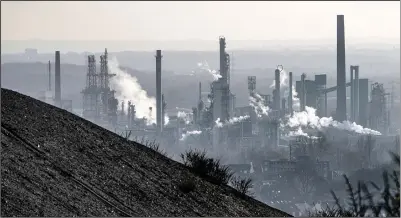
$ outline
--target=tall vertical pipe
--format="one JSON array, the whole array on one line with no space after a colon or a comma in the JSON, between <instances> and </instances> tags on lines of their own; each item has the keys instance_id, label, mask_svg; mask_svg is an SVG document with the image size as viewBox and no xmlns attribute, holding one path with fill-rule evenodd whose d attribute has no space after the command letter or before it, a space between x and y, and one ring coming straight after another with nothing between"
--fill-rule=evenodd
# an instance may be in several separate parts
<instances>
[{"instance_id":1,"label":"tall vertical pipe","mask_svg":"<svg viewBox=\"0 0 401 218\"><path fill-rule=\"evenodd\" d=\"M350 119L351 121L355 121L354 118L355 109L354 106L354 97L355 99L354 90L354 77L353 79L354 71L354 66L351 65L350 68Z\"/></svg>"},{"instance_id":2,"label":"tall vertical pipe","mask_svg":"<svg viewBox=\"0 0 401 218\"><path fill-rule=\"evenodd\" d=\"M219 47L220 65L220 75L222 76L222 80L225 82L227 82L227 72L226 68L227 60L226 51L225 53L226 43L225 38L221 36L219 39Z\"/></svg>"},{"instance_id":3,"label":"tall vertical pipe","mask_svg":"<svg viewBox=\"0 0 401 218\"><path fill-rule=\"evenodd\" d=\"M336 116L337 120L342 121L346 120L346 86L345 63L345 42L344 19L344 15L337 15L337 101Z\"/></svg>"},{"instance_id":4,"label":"tall vertical pipe","mask_svg":"<svg viewBox=\"0 0 401 218\"><path fill-rule=\"evenodd\" d=\"M60 51L56 51L55 54L55 102L56 106L61 106L61 77L60 72Z\"/></svg>"},{"instance_id":5,"label":"tall vertical pipe","mask_svg":"<svg viewBox=\"0 0 401 218\"><path fill-rule=\"evenodd\" d=\"M49 59L48 64L48 91L51 91L51 63Z\"/></svg>"},{"instance_id":6,"label":"tall vertical pipe","mask_svg":"<svg viewBox=\"0 0 401 218\"><path fill-rule=\"evenodd\" d=\"M162 97L161 70L161 58L162 60L161 50L157 50L156 53L156 98L156 120L157 132L160 133L162 132L163 125L162 124Z\"/></svg>"},{"instance_id":7,"label":"tall vertical pipe","mask_svg":"<svg viewBox=\"0 0 401 218\"><path fill-rule=\"evenodd\" d=\"M275 86L274 101L274 105L276 110L279 111L281 107L280 106L280 100L281 102L280 93L280 71L281 70L277 69L275 71Z\"/></svg>"},{"instance_id":8,"label":"tall vertical pipe","mask_svg":"<svg viewBox=\"0 0 401 218\"><path fill-rule=\"evenodd\" d=\"M293 115L293 108L292 95L293 89L292 91L293 87L292 76L292 72L289 72L289 89L288 104L288 110L290 115Z\"/></svg>"},{"instance_id":9,"label":"tall vertical pipe","mask_svg":"<svg viewBox=\"0 0 401 218\"><path fill-rule=\"evenodd\" d=\"M354 66L355 77L354 80L354 99L353 103L354 111L354 121L357 122L359 121L359 66Z\"/></svg>"},{"instance_id":10,"label":"tall vertical pipe","mask_svg":"<svg viewBox=\"0 0 401 218\"><path fill-rule=\"evenodd\" d=\"M202 101L201 94L201 82L199 82L199 100L198 98L200 104L201 99Z\"/></svg>"},{"instance_id":11,"label":"tall vertical pipe","mask_svg":"<svg viewBox=\"0 0 401 218\"><path fill-rule=\"evenodd\" d=\"M306 74L304 72L301 76L301 80L300 95L301 93L300 100L300 109L301 111L305 111L306 100L306 96L305 81Z\"/></svg>"}]
</instances>

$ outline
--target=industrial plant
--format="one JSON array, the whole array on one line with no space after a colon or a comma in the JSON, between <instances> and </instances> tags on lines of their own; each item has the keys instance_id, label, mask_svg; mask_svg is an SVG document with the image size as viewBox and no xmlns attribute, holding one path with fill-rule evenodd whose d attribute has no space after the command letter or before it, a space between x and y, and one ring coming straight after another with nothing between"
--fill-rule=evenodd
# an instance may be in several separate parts
<instances>
[{"instance_id":1,"label":"industrial plant","mask_svg":"<svg viewBox=\"0 0 401 218\"><path fill-rule=\"evenodd\" d=\"M155 108L149 107L149 115L141 118L137 113L137 107L130 98L119 99L110 83L116 75L109 67L109 56L106 48L98 61L93 54L87 57L86 85L82 90L83 108L82 117L119 134L128 135L134 140L142 137L156 141L167 151L174 153L182 152L190 148L197 149L204 149L216 155L229 157L228 163L237 173L248 174L252 171L254 180L261 181L261 185L257 186L255 190L268 183L272 184L286 172L297 172L299 167L308 165L316 168L319 175L326 180L331 180L345 170L341 165L342 151L338 150L336 154L324 160L304 147L303 143L318 143L322 135L331 143L338 143L352 146L357 144L361 137L374 137L376 144L385 144L392 141L399 133L392 127L389 106L393 98L385 90L384 85L364 77L363 68L358 65L347 65L345 48L344 15L337 15L337 77L336 86L328 87L327 74L299 73L301 78L296 78L278 62L274 72L266 72L274 76L273 93L257 89L258 82L269 83L273 81L258 81L256 76L249 75L247 80L249 101L249 105L236 105L236 95L232 91L230 81L231 68L230 55L226 50L229 44L225 37L219 36L219 69L215 80L210 84L199 84L197 91L198 97L191 111L186 111L176 114L167 114L166 109L175 105L168 105L168 99L164 99L162 75L163 57L161 49L155 52L155 77L156 101ZM62 99L61 85L60 52L55 52L55 82L54 99L51 87L51 69L49 60L49 89L45 93L42 100L64 109L72 111L72 101ZM287 155L283 158L257 160L255 153L268 156L269 152L280 152ZM336 93L336 111L328 111L328 94ZM209 90L208 96L203 95L201 90ZM375 163L371 161L366 167L374 167Z\"/></svg>"}]
</instances>

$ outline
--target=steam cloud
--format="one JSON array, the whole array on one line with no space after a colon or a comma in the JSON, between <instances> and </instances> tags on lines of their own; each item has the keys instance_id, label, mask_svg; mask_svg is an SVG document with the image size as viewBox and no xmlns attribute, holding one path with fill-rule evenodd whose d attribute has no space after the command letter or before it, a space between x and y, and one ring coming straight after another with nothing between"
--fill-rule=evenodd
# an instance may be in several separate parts
<instances>
[{"instance_id":1,"label":"steam cloud","mask_svg":"<svg viewBox=\"0 0 401 218\"><path fill-rule=\"evenodd\" d=\"M249 118L249 116L247 115L245 116L234 117L228 120L227 122L223 123L221 122L220 118L217 118L216 122L215 120L216 127L220 128L224 126L230 125L240 122Z\"/></svg>"},{"instance_id":2,"label":"steam cloud","mask_svg":"<svg viewBox=\"0 0 401 218\"><path fill-rule=\"evenodd\" d=\"M209 66L209 65L206 61L202 61L204 62L201 62L197 64L200 69L207 72L213 76L214 81L215 81L222 77L216 70L212 70Z\"/></svg>"},{"instance_id":3,"label":"steam cloud","mask_svg":"<svg viewBox=\"0 0 401 218\"><path fill-rule=\"evenodd\" d=\"M190 122L190 114L183 111L179 111L177 114L177 117L185 121L186 124L189 124Z\"/></svg>"},{"instance_id":4,"label":"steam cloud","mask_svg":"<svg viewBox=\"0 0 401 218\"><path fill-rule=\"evenodd\" d=\"M316 116L316 109L306 106L305 111L299 112L295 112L293 116L289 118L287 125L292 128L298 127L298 130L289 134L302 134L300 127L308 127L312 128L319 129L330 127L332 127L343 130L354 132L361 134L381 135L381 133L377 131L362 127L354 122L346 121L340 122L336 121L331 117L325 117L319 118L321 117Z\"/></svg>"},{"instance_id":5,"label":"steam cloud","mask_svg":"<svg viewBox=\"0 0 401 218\"><path fill-rule=\"evenodd\" d=\"M289 76L287 72L283 69L282 69L280 73L280 87L284 89L284 96L289 96ZM298 97L297 98L298 93L295 91L295 87L296 86L292 85L292 94L293 108L295 111L299 111L300 109L300 101ZM274 80L270 86L270 88L275 88L275 82Z\"/></svg>"},{"instance_id":6,"label":"steam cloud","mask_svg":"<svg viewBox=\"0 0 401 218\"><path fill-rule=\"evenodd\" d=\"M249 103L254 109L254 110L258 117L262 117L263 115L267 116L268 115L268 111L270 110L268 106L265 106L265 104L264 100L259 94L255 93L254 92L254 97L250 96L249 99L250 102Z\"/></svg>"},{"instance_id":7,"label":"steam cloud","mask_svg":"<svg viewBox=\"0 0 401 218\"><path fill-rule=\"evenodd\" d=\"M198 135L202 133L202 131L196 130L192 131L187 131L187 132L182 134L182 137L179 139L182 141L186 140L188 136L193 135Z\"/></svg>"},{"instance_id":8,"label":"steam cloud","mask_svg":"<svg viewBox=\"0 0 401 218\"><path fill-rule=\"evenodd\" d=\"M118 61L114 56L108 63L109 68L111 73L116 75L110 79L110 84L116 92L115 91L115 96L119 102L124 101L131 101L135 105L136 113L136 118L141 118L145 117L147 120L147 124L150 125L156 122L156 98L148 96L147 91L143 90L141 86L138 82L137 78L120 69ZM128 109L128 104L125 104L124 109L126 112ZM153 109L150 114L149 108L152 107Z\"/></svg>"}]
</instances>

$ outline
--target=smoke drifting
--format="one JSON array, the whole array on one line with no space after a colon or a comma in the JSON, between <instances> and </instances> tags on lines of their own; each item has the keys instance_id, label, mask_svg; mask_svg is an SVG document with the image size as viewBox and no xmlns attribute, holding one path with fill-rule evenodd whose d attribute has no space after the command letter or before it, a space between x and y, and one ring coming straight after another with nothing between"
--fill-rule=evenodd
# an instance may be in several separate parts
<instances>
[{"instance_id":1,"label":"smoke drifting","mask_svg":"<svg viewBox=\"0 0 401 218\"><path fill-rule=\"evenodd\" d=\"M183 111L179 111L177 114L177 117L185 121L186 124L189 124L190 122L190 114Z\"/></svg>"},{"instance_id":2,"label":"smoke drifting","mask_svg":"<svg viewBox=\"0 0 401 218\"><path fill-rule=\"evenodd\" d=\"M166 126L169 122L169 116L166 114L164 117L164 125Z\"/></svg>"},{"instance_id":3,"label":"smoke drifting","mask_svg":"<svg viewBox=\"0 0 401 218\"><path fill-rule=\"evenodd\" d=\"M119 102L124 101L131 101L135 105L136 113L136 118L141 118L146 117L148 125L156 123L156 110L152 110L150 115L149 108L151 107L156 109L156 98L148 96L147 91L143 90L141 86L138 82L137 78L120 69L118 61L114 56L108 63L109 68L111 73L116 75L110 79L110 84L116 92L115 91L115 96ZM124 110L127 111L128 109L128 104L125 104Z\"/></svg>"},{"instance_id":4,"label":"smoke drifting","mask_svg":"<svg viewBox=\"0 0 401 218\"><path fill-rule=\"evenodd\" d=\"M206 71L207 72L213 76L213 80L215 81L222 77L216 70L213 70L211 69L206 61L202 61L204 62L201 62L197 64L199 69L200 68L202 71Z\"/></svg>"},{"instance_id":5,"label":"smoke drifting","mask_svg":"<svg viewBox=\"0 0 401 218\"><path fill-rule=\"evenodd\" d=\"M280 87L283 88L284 92L284 96L289 96L289 76L287 72L283 69L280 72ZM298 93L295 91L295 87L296 86L292 85L292 94L293 108L295 111L299 111L300 109L300 101L298 97L297 98ZM275 82L273 79L272 85L271 83L270 88L275 88Z\"/></svg>"},{"instance_id":6,"label":"smoke drifting","mask_svg":"<svg viewBox=\"0 0 401 218\"><path fill-rule=\"evenodd\" d=\"M215 122L216 126L216 127L221 128L221 127L230 125L240 122L249 118L249 116L247 115L245 116L234 117L230 119L226 122L225 123L221 122L220 118L217 118Z\"/></svg>"},{"instance_id":7,"label":"smoke drifting","mask_svg":"<svg viewBox=\"0 0 401 218\"><path fill-rule=\"evenodd\" d=\"M302 131L301 127L307 127L315 129L319 129L331 127L339 129L353 132L361 134L381 135L381 133L377 131L366 128L364 128L360 125L359 125L354 122L346 121L340 122L336 121L331 117L325 117L319 118L321 117L316 116L316 109L306 106L305 111L299 112L294 112L294 115L288 119L287 125L291 128L296 128L297 126L298 130L289 134L300 134L302 135L307 134Z\"/></svg>"},{"instance_id":8,"label":"smoke drifting","mask_svg":"<svg viewBox=\"0 0 401 218\"><path fill-rule=\"evenodd\" d=\"M188 131L185 133L183 133L180 139L182 141L186 140L188 136L193 135L198 135L202 133L202 131L196 130L192 131Z\"/></svg>"},{"instance_id":9,"label":"smoke drifting","mask_svg":"<svg viewBox=\"0 0 401 218\"><path fill-rule=\"evenodd\" d=\"M269 109L270 110L268 106L265 106L265 104L264 100L259 94L255 93L254 92L254 97L250 96L249 99L249 103L254 109L254 110L258 117L267 116L268 116Z\"/></svg>"}]
</instances>

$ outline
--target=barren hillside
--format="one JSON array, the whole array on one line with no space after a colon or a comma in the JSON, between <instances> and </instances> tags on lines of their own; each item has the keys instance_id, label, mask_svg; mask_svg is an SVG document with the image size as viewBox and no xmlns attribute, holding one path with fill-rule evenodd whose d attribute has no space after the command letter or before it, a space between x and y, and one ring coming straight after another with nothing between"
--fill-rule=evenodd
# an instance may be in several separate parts
<instances>
[{"instance_id":1,"label":"barren hillside","mask_svg":"<svg viewBox=\"0 0 401 218\"><path fill-rule=\"evenodd\" d=\"M125 141L125 139L96 125L67 112L29 97L3 88L1 95L1 216L170 216L290 216L285 213L252 199L237 198L232 188L225 186L218 186L204 180L193 174L181 164L167 158L140 144ZM196 182L195 190L185 194L179 187L187 178L193 178Z\"/></svg>"}]
</instances>

